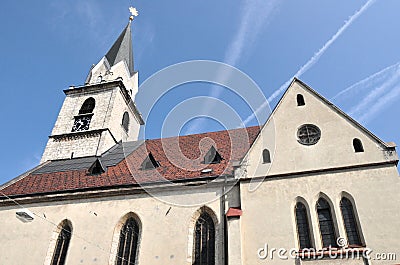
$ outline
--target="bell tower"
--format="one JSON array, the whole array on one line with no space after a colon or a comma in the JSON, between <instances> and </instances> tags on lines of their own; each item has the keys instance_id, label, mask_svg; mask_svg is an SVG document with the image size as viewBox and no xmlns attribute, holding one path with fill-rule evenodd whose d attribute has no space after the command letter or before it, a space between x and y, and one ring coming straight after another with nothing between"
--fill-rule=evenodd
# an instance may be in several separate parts
<instances>
[{"instance_id":1,"label":"bell tower","mask_svg":"<svg viewBox=\"0 0 400 265\"><path fill-rule=\"evenodd\" d=\"M50 160L65 159L89 156L99 156L121 140L133 141L138 139L140 125L144 124L142 117L135 104L135 97L138 91L138 73L134 69L131 28L133 17L132 15L128 24L107 53L98 63L91 68L83 86L72 86L64 91L66 96L58 117L49 139L40 163Z\"/></svg>"}]
</instances>

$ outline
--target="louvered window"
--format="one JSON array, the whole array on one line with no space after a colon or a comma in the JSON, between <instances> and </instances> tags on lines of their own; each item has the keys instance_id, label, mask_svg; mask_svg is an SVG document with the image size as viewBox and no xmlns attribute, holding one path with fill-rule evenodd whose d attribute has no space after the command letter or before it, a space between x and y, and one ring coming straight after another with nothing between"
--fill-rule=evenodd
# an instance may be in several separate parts
<instances>
[{"instance_id":1,"label":"louvered window","mask_svg":"<svg viewBox=\"0 0 400 265\"><path fill-rule=\"evenodd\" d=\"M54 252L51 265L64 265L68 249L69 244L70 242L72 229L71 228L68 224L64 224L66 225L63 225L59 235L56 243L56 247Z\"/></svg>"},{"instance_id":2,"label":"louvered window","mask_svg":"<svg viewBox=\"0 0 400 265\"><path fill-rule=\"evenodd\" d=\"M317 203L317 211L319 223L320 231L322 239L322 244L324 248L331 247L337 247L336 239L337 241L334 225L330 206L328 202L324 199L320 198Z\"/></svg>"},{"instance_id":3,"label":"louvered window","mask_svg":"<svg viewBox=\"0 0 400 265\"><path fill-rule=\"evenodd\" d=\"M116 265L132 265L136 264L137 252L139 236L139 228L138 224L135 219L131 217L125 223L121 230L120 235L117 260Z\"/></svg>"},{"instance_id":4,"label":"louvered window","mask_svg":"<svg viewBox=\"0 0 400 265\"><path fill-rule=\"evenodd\" d=\"M193 265L215 265L215 226L213 221L211 217L207 212L203 212L200 216L195 225L195 229L194 252L194 258Z\"/></svg>"},{"instance_id":5,"label":"louvered window","mask_svg":"<svg viewBox=\"0 0 400 265\"><path fill-rule=\"evenodd\" d=\"M296 205L295 214L296 212L296 220L298 236L299 241L300 249L311 248L312 248L311 237L307 212L306 208L304 204L300 202L299 201Z\"/></svg>"},{"instance_id":6,"label":"louvered window","mask_svg":"<svg viewBox=\"0 0 400 265\"><path fill-rule=\"evenodd\" d=\"M342 214L349 245L356 245L360 246L362 245L358 228L357 223L355 217L353 206L350 200L344 197L341 199L340 206Z\"/></svg>"}]
</instances>

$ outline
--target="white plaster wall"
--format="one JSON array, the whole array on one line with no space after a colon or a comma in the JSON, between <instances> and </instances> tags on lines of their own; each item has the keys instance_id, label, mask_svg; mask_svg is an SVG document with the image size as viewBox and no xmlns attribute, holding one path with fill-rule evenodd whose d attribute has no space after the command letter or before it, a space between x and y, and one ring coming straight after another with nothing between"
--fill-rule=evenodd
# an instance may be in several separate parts
<instances>
[{"instance_id":1,"label":"white plaster wall","mask_svg":"<svg viewBox=\"0 0 400 265\"><path fill-rule=\"evenodd\" d=\"M363 237L367 247L371 248L375 253L382 252L392 253L397 251L397 258L400 259L400 229L398 229L400 217L399 207L400 203L400 179L395 166L388 165L379 167L330 173L312 174L294 177L271 179L267 179L254 190L255 185L251 186L253 192L249 190L250 186L249 181L241 182L241 192L243 216L241 218L243 264L294 264L294 260L260 260L256 251L267 243L269 247L290 249L298 247L294 210L296 199L300 196L307 202L310 212L313 237L317 249L321 249L321 242L315 205L321 192L329 198L334 206L334 213L336 217L336 227L340 236L346 238L340 207L340 200L343 192L350 194L355 201L355 207L357 211ZM343 264L327 261L308 261L303 264ZM371 264L394 264L397 262L381 261L371 261ZM363 264L361 263L349 263L353 264Z\"/></svg>"},{"instance_id":2,"label":"white plaster wall","mask_svg":"<svg viewBox=\"0 0 400 265\"><path fill-rule=\"evenodd\" d=\"M138 137L140 126L139 122L137 121L133 112L128 106L128 101L127 103L122 94L120 89L116 91L115 98L107 117L107 123L110 129L117 141L123 140L126 141L137 141ZM129 120L130 120L128 133L123 129L122 124L122 118L125 111L129 113Z\"/></svg>"},{"instance_id":3,"label":"white plaster wall","mask_svg":"<svg viewBox=\"0 0 400 265\"><path fill-rule=\"evenodd\" d=\"M0 207L0 234L0 264L14 265L27 264L45 264L46 255L50 252L49 247L57 226L62 220L67 219L71 221L73 228L72 236L65 264L109 264L113 243L114 231L121 218L129 212L133 212L139 217L142 226L140 243L139 247L138 264L160 264L164 265L191 264L191 258L188 252L193 243L189 235L189 227L193 227L194 217L200 206L184 207L166 204L146 194L88 200L68 201L24 205L37 215L32 223L23 223L14 216L18 207ZM217 197L221 189L211 188L192 195L189 187L184 190L158 193L159 197L165 199L173 197L177 200L184 198L188 203L192 199L206 201ZM218 199L206 204L215 213L217 232L217 253L222 253L222 228L220 203ZM216 264L222 264L222 258L220 254ZM114 246L118 244L114 242Z\"/></svg>"}]
</instances>

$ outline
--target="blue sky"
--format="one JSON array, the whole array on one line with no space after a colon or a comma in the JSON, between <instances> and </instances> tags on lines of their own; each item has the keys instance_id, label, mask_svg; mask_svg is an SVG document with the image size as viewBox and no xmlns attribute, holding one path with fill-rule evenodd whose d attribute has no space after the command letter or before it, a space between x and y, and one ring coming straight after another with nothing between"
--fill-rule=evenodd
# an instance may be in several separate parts
<instances>
[{"instance_id":1,"label":"blue sky","mask_svg":"<svg viewBox=\"0 0 400 265\"><path fill-rule=\"evenodd\" d=\"M2 121L1 134L2 145L0 182L4 182L37 165L64 99L63 89L83 83L91 65L98 62L111 46L129 20L128 6L134 5L141 15L133 23L133 43L136 69L141 83L153 74L167 66L189 60L211 60L228 63L240 69L257 83L273 107L279 99L288 81L295 75L341 108L385 141L400 143L399 129L400 97L400 41L398 13L400 1L394 0L313 1L309 0L259 0L237 1L228 0L210 1L172 1L85 0L33 1L22 0L18 1L4 1L0 10L1 62L0 116ZM166 113L182 101L199 96L207 96L220 99L236 109L243 121L247 119L249 125L256 124L251 118L252 111L243 104L238 97L224 88L208 84L192 83L172 89L157 105L153 115L148 119L145 138L157 138ZM223 125L209 119L198 118L182 127L181 134L223 129ZM139 109L146 107L146 91L140 91L136 99ZM218 110L218 104L211 103L202 107L211 115Z\"/></svg>"}]
</instances>

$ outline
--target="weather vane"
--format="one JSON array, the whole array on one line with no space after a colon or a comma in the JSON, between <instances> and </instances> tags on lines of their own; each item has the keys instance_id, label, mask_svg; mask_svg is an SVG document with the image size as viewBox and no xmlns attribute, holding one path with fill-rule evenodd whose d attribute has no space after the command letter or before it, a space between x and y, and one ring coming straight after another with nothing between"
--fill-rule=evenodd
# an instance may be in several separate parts
<instances>
[{"instance_id":1,"label":"weather vane","mask_svg":"<svg viewBox=\"0 0 400 265\"><path fill-rule=\"evenodd\" d=\"M131 14L130 18L128 19L131 21L133 21L135 17L137 17L139 14L136 8L135 8L131 6L129 9L129 10Z\"/></svg>"}]
</instances>

